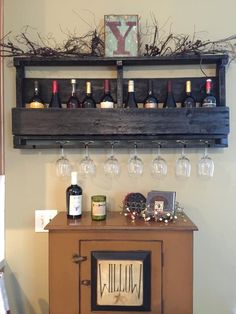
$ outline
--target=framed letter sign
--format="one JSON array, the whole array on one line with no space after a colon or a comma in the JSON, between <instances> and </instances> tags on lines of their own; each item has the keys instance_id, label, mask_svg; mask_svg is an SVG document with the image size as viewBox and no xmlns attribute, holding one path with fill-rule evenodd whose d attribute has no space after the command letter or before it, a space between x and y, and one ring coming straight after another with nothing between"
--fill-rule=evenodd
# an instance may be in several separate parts
<instances>
[{"instance_id":1,"label":"framed letter sign","mask_svg":"<svg viewBox=\"0 0 236 314\"><path fill-rule=\"evenodd\" d=\"M104 15L105 33L105 55L108 57L127 56L125 57L138 56L138 15Z\"/></svg>"},{"instance_id":2,"label":"framed letter sign","mask_svg":"<svg viewBox=\"0 0 236 314\"><path fill-rule=\"evenodd\" d=\"M150 311L150 291L151 287L150 268L150 251L91 251L92 263L91 262L92 287L92 311L123 311L127 312L132 311Z\"/></svg>"}]
</instances>

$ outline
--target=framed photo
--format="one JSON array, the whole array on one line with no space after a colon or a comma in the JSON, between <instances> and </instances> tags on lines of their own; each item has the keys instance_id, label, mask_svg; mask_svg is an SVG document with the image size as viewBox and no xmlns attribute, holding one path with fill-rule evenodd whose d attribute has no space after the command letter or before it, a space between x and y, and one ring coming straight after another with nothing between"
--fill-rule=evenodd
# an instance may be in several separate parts
<instances>
[{"instance_id":1,"label":"framed photo","mask_svg":"<svg viewBox=\"0 0 236 314\"><path fill-rule=\"evenodd\" d=\"M138 15L104 15L105 41L105 56L109 57L113 57L126 56L124 57L138 56Z\"/></svg>"},{"instance_id":2,"label":"framed photo","mask_svg":"<svg viewBox=\"0 0 236 314\"><path fill-rule=\"evenodd\" d=\"M168 212L173 213L175 209L175 206L176 192L166 191L152 191L148 193L147 198L147 207L152 211L154 211L158 213L166 213Z\"/></svg>"},{"instance_id":3,"label":"framed photo","mask_svg":"<svg viewBox=\"0 0 236 314\"><path fill-rule=\"evenodd\" d=\"M150 306L151 302L150 298L151 292L151 266L150 262L151 258L151 251L93 251L91 254L91 262L92 304L92 311L123 311L127 312L132 311L150 311Z\"/></svg>"}]
</instances>

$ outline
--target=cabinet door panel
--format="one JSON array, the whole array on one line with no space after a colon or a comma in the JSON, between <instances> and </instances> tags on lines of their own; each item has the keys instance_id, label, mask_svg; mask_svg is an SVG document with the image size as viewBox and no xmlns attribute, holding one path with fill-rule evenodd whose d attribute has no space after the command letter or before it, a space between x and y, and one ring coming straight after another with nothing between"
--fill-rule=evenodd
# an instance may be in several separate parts
<instances>
[{"instance_id":1,"label":"cabinet door panel","mask_svg":"<svg viewBox=\"0 0 236 314\"><path fill-rule=\"evenodd\" d=\"M94 252L102 255L104 251L110 256L109 260L112 260L113 253L114 251L114 256L122 252L127 252L128 254L138 252L150 252L150 268L151 278L150 291L151 295L150 300L150 311L142 310L142 312L135 310L130 311L126 309L124 312L136 313L161 314L162 312L162 241L134 241L96 240L97 241L80 240L80 256L87 256L87 260L80 264L80 298L79 302L80 306L80 314L88 314L92 313L92 297L91 293L94 282L92 282L93 278L91 275L93 271L91 267L92 263L91 257ZM99 310L95 310L97 314L104 313L111 314L120 314L122 310L112 310L108 307L106 311L105 309ZM107 294L111 293L111 296L114 297L114 288L107 288ZM110 274L114 274L113 268L107 272ZM123 298L122 293L117 294ZM145 277L145 270L142 276ZM116 274L123 273L118 271ZM111 279L108 280L112 285ZM119 280L123 282L124 278ZM125 260L121 262L125 264ZM125 304L126 301L121 301Z\"/></svg>"}]
</instances>

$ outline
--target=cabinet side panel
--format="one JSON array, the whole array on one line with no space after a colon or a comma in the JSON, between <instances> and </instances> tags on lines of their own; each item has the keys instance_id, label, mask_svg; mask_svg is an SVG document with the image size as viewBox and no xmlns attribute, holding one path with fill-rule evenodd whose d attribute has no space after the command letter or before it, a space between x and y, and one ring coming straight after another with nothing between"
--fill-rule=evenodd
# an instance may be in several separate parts
<instances>
[{"instance_id":1,"label":"cabinet side panel","mask_svg":"<svg viewBox=\"0 0 236 314\"><path fill-rule=\"evenodd\" d=\"M78 286L79 279L78 264L73 263L72 259L72 255L78 251L78 242L75 237L71 233L57 232L50 232L49 237L49 272L50 276L49 281L49 294L50 314L78 314L78 302L79 298L78 291L79 291Z\"/></svg>"}]
</instances>

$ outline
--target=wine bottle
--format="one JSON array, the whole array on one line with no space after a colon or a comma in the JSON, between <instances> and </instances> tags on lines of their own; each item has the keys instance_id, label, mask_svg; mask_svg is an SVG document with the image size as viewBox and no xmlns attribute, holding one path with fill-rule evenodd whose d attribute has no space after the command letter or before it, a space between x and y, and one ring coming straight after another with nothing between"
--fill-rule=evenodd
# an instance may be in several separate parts
<instances>
[{"instance_id":1,"label":"wine bottle","mask_svg":"<svg viewBox=\"0 0 236 314\"><path fill-rule=\"evenodd\" d=\"M52 94L51 99L49 104L49 108L60 108L62 107L61 104L60 98L58 90L58 84L57 80L53 80L52 83Z\"/></svg>"},{"instance_id":2,"label":"wine bottle","mask_svg":"<svg viewBox=\"0 0 236 314\"><path fill-rule=\"evenodd\" d=\"M212 81L211 79L207 79L206 82L206 95L203 100L202 103L202 107L215 107L216 105L216 100L215 96L212 95Z\"/></svg>"},{"instance_id":3,"label":"wine bottle","mask_svg":"<svg viewBox=\"0 0 236 314\"><path fill-rule=\"evenodd\" d=\"M163 105L163 108L175 108L176 106L176 104L172 89L172 84L171 80L168 80L167 87L167 95L165 101Z\"/></svg>"},{"instance_id":4,"label":"wine bottle","mask_svg":"<svg viewBox=\"0 0 236 314\"><path fill-rule=\"evenodd\" d=\"M153 95L153 84L152 80L149 80L148 89L148 95L144 102L144 108L148 108L149 109L154 108L158 108L158 102L157 98Z\"/></svg>"},{"instance_id":5,"label":"wine bottle","mask_svg":"<svg viewBox=\"0 0 236 314\"><path fill-rule=\"evenodd\" d=\"M91 86L91 82L86 82L86 95L82 103L82 108L96 108L96 103L92 95Z\"/></svg>"},{"instance_id":6,"label":"wine bottle","mask_svg":"<svg viewBox=\"0 0 236 314\"><path fill-rule=\"evenodd\" d=\"M128 94L127 99L125 103L125 108L138 108L137 102L135 98L134 87L134 82L133 80L129 80L128 83Z\"/></svg>"},{"instance_id":7,"label":"wine bottle","mask_svg":"<svg viewBox=\"0 0 236 314\"><path fill-rule=\"evenodd\" d=\"M68 100L67 103L67 108L79 108L81 107L80 104L79 100L76 94L76 79L71 79L72 90L71 95Z\"/></svg>"},{"instance_id":8,"label":"wine bottle","mask_svg":"<svg viewBox=\"0 0 236 314\"><path fill-rule=\"evenodd\" d=\"M91 216L92 220L105 220L106 218L106 196L102 195L95 195L91 197Z\"/></svg>"},{"instance_id":9,"label":"wine bottle","mask_svg":"<svg viewBox=\"0 0 236 314\"><path fill-rule=\"evenodd\" d=\"M194 98L191 93L191 81L189 80L187 81L186 82L186 95L182 103L182 107L190 108L195 107L196 107L196 102Z\"/></svg>"},{"instance_id":10,"label":"wine bottle","mask_svg":"<svg viewBox=\"0 0 236 314\"><path fill-rule=\"evenodd\" d=\"M30 101L29 102L26 106L26 108L45 108L45 106L42 99L41 98L39 92L39 85L37 80L35 80L34 83L34 94Z\"/></svg>"},{"instance_id":11,"label":"wine bottle","mask_svg":"<svg viewBox=\"0 0 236 314\"><path fill-rule=\"evenodd\" d=\"M101 102L100 101L101 108L114 108L114 101L111 95L110 90L110 85L109 80L105 79L107 80L104 80L104 93L102 97Z\"/></svg>"},{"instance_id":12,"label":"wine bottle","mask_svg":"<svg viewBox=\"0 0 236 314\"><path fill-rule=\"evenodd\" d=\"M82 215L82 189L81 187L77 185L77 172L73 171L72 173L71 171L71 185L67 188L66 193L67 213L67 217L71 219L77 219L81 217Z\"/></svg>"}]
</instances>

